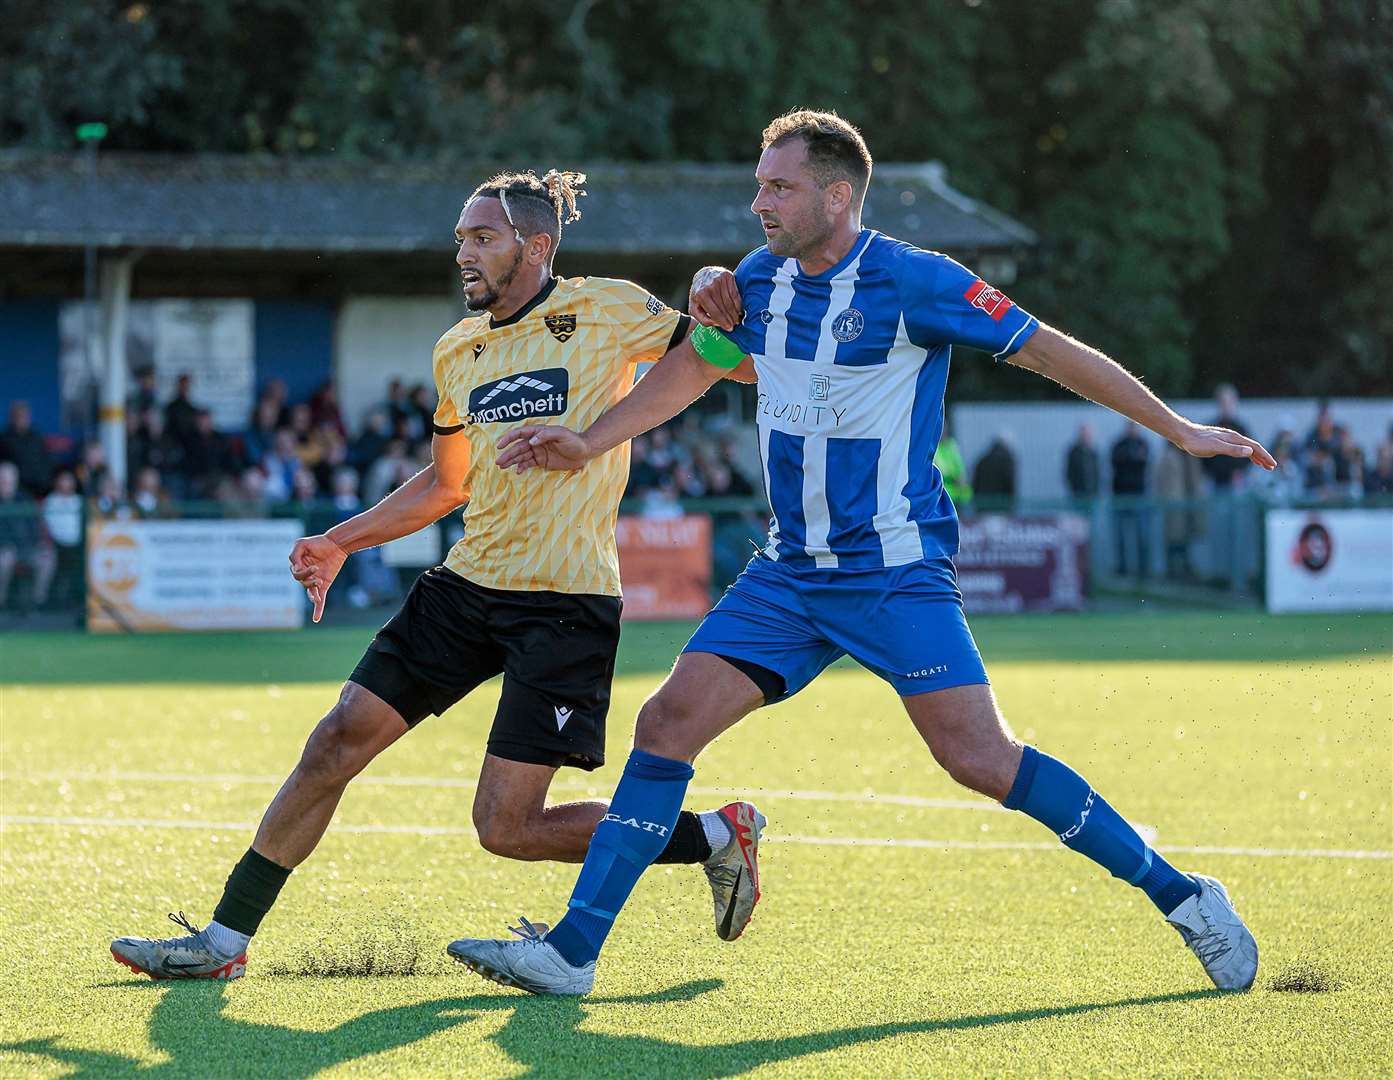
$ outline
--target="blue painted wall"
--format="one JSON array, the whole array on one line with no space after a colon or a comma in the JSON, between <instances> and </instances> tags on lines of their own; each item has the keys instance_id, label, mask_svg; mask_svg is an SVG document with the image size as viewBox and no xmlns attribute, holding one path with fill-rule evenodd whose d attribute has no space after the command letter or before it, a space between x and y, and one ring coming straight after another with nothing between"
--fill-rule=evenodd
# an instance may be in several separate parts
<instances>
[{"instance_id":1,"label":"blue painted wall","mask_svg":"<svg viewBox=\"0 0 1393 1080\"><path fill-rule=\"evenodd\" d=\"M6 425L9 402L15 399L27 399L31 405L35 429L44 432L58 431L61 415L59 364L58 301L46 300L27 301L0 302L0 411L0 427Z\"/></svg>"},{"instance_id":2,"label":"blue painted wall","mask_svg":"<svg viewBox=\"0 0 1393 1080\"><path fill-rule=\"evenodd\" d=\"M60 301L30 301L0 302L0 428L10 400L21 398L30 401L36 429L46 432L59 432L61 419L58 314ZM337 309L333 303L256 302L254 318L254 349L257 388L276 377L286 381L291 402L305 400L333 373L333 346Z\"/></svg>"},{"instance_id":3,"label":"blue painted wall","mask_svg":"<svg viewBox=\"0 0 1393 1080\"><path fill-rule=\"evenodd\" d=\"M256 361L256 382L258 390L273 378L285 380L291 402L306 401L322 383L333 376L333 352L336 306L329 303L315 303L258 301L255 306L254 346Z\"/></svg>"}]
</instances>

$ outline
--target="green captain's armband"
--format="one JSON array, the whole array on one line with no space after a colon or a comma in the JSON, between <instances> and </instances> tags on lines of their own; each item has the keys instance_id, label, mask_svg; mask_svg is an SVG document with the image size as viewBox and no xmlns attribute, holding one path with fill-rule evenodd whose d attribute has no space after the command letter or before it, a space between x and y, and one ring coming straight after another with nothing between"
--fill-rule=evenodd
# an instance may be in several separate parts
<instances>
[{"instance_id":1,"label":"green captain's armband","mask_svg":"<svg viewBox=\"0 0 1393 1080\"><path fill-rule=\"evenodd\" d=\"M690 336L690 341L695 351L702 359L715 366L725 369L733 369L739 366L745 357L744 351L722 332L715 328L697 324Z\"/></svg>"}]
</instances>

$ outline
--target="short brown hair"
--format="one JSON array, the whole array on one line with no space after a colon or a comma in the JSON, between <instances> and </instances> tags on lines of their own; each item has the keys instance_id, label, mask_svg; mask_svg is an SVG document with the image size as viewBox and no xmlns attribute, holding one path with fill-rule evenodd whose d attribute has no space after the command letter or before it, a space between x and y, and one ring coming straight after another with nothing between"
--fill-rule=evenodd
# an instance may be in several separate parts
<instances>
[{"instance_id":1,"label":"short brown hair","mask_svg":"<svg viewBox=\"0 0 1393 1080\"><path fill-rule=\"evenodd\" d=\"M872 158L864 140L857 128L834 112L799 109L786 113L770 122L763 132L762 149L784 144L795 138L804 140L809 166L819 187L824 188L837 180L849 181L857 200L862 197L868 185L872 169Z\"/></svg>"}]
</instances>

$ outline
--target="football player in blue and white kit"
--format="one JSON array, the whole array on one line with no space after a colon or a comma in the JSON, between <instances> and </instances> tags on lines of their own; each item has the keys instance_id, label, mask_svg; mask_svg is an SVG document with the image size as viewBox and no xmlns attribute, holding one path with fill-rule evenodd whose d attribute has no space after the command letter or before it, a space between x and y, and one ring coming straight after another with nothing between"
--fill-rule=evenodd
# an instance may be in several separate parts
<instances>
[{"instance_id":1,"label":"football player in blue and white kit","mask_svg":"<svg viewBox=\"0 0 1393 1080\"><path fill-rule=\"evenodd\" d=\"M764 132L753 211L764 225L768 245L745 257L734 274L710 267L693 282L692 314L705 326L663 358L632 393L581 434L557 427L516 428L500 442L499 466L572 469L680 412L729 368L752 364L758 377L758 423L767 492L774 516L767 543L701 624L668 677L638 714L634 750L604 820L596 830L565 916L553 929L508 942L463 939L450 945L451 954L485 976L535 992L585 994L593 985L595 960L620 908L677 817L697 754L719 734L759 706L786 700L840 656L849 655L891 684L936 759L956 781L1040 821L1071 848L1147 894L1222 989L1247 989L1257 975L1257 945L1218 880L1174 869L1073 768L1014 737L1002 716L963 614L953 563L959 525L932 458L943 428L943 400L951 345L967 345L1030 369L1139 422L1196 457L1233 456L1270 468L1276 463L1259 443L1228 429L1197 425L1175 413L1114 361L1040 322L954 260L863 228L859 219L872 161L859 132L838 116L804 110L778 117Z\"/></svg>"}]
</instances>

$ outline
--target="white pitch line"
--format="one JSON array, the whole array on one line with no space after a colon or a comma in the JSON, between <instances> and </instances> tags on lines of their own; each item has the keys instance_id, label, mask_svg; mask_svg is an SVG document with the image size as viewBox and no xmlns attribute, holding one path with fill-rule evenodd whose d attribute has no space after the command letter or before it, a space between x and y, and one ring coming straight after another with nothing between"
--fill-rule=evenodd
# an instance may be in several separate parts
<instances>
[{"instance_id":1,"label":"white pitch line","mask_svg":"<svg viewBox=\"0 0 1393 1080\"><path fill-rule=\"evenodd\" d=\"M767 834L764 839L775 842L817 846L981 850L1061 851L1063 845L1047 842L958 840L911 838L833 837ZM0 815L0 828L22 825L119 828L163 828L220 831L252 831L255 823L220 822L183 819L122 818L32 815ZM1264 857L1294 857L1386 860L1393 859L1393 851L1199 846L1164 846L1159 850L1177 853ZM351 834L396 834L430 836L473 836L473 828L456 826L370 825L333 825L333 831Z\"/></svg>"},{"instance_id":2,"label":"white pitch line","mask_svg":"<svg viewBox=\"0 0 1393 1080\"><path fill-rule=\"evenodd\" d=\"M724 786L712 787L691 786L687 789L691 794L709 796L743 794L748 797L789 799L802 801L870 803L925 808L1009 813L997 803L982 799L954 799L848 791L807 790ZM84 772L78 773L46 772L25 774L0 773L0 780L62 782L99 781L125 783L167 782L209 784L281 784L285 776L238 774L191 774L140 772ZM478 781L469 778L403 776L360 776L353 781L356 787L377 785L453 789L474 789ZM596 785L563 782L551 785L553 791L589 791Z\"/></svg>"},{"instance_id":3,"label":"white pitch line","mask_svg":"<svg viewBox=\"0 0 1393 1080\"><path fill-rule=\"evenodd\" d=\"M695 796L725 797L735 795L750 798L819 802L836 802L989 813L1012 813L998 803L983 798L958 799L875 793L871 791L839 791L720 786L689 786L688 793ZM0 773L0 783L10 780L57 782L178 783L280 785L284 777L244 774L189 774L123 771L70 773L56 772L21 774ZM478 785L476 780L467 778L405 776L359 777L354 781L357 786L393 786L472 790ZM562 781L550 787L553 792L589 792L596 785ZM1156 826L1133 822L1133 826L1148 844L1155 844L1158 834Z\"/></svg>"},{"instance_id":4,"label":"white pitch line","mask_svg":"<svg viewBox=\"0 0 1393 1080\"><path fill-rule=\"evenodd\" d=\"M818 846L940 848L996 850L1063 850L1063 844L1041 842L938 840L902 838L785 836L766 834L762 839ZM1170 845L1159 845L1156 850L1173 853L1265 857L1295 857L1385 860L1393 859L1393 851L1375 850L1308 849Z\"/></svg>"}]
</instances>

